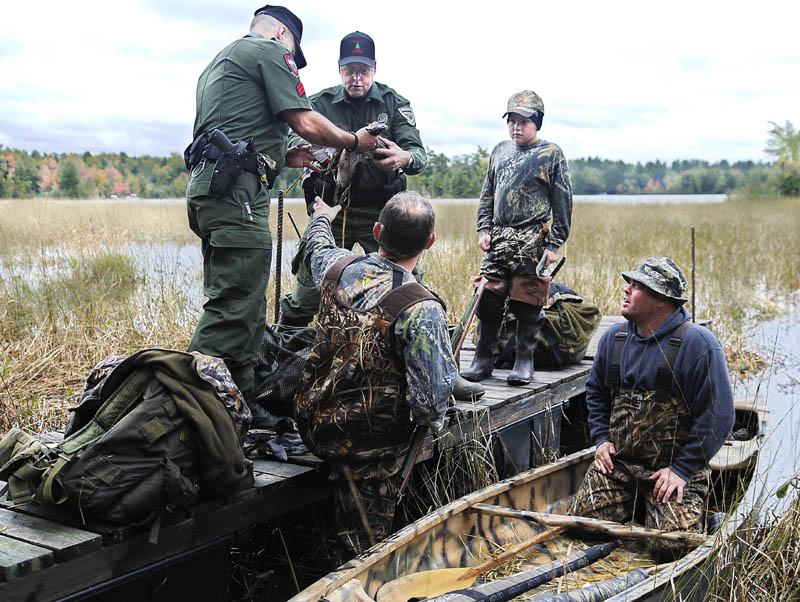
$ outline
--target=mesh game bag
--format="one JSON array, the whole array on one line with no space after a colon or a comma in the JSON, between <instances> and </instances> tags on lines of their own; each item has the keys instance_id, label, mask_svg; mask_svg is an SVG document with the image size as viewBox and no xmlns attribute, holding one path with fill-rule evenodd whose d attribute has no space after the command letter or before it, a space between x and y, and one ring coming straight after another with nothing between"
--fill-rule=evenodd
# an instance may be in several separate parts
<instances>
[{"instance_id":1,"label":"mesh game bag","mask_svg":"<svg viewBox=\"0 0 800 602\"><path fill-rule=\"evenodd\" d=\"M296 390L302 374L305 362L315 338L315 330L311 328L304 328L279 325L266 326L266 329L255 368L255 386L250 404L255 411L262 409L277 417L291 417Z\"/></svg>"}]
</instances>

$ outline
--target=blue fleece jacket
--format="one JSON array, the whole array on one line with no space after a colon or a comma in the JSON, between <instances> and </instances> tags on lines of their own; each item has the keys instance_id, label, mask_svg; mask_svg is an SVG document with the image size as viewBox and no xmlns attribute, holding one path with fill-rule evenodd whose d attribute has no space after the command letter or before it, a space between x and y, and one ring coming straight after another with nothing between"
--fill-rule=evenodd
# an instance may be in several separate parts
<instances>
[{"instance_id":1,"label":"blue fleece jacket","mask_svg":"<svg viewBox=\"0 0 800 602\"><path fill-rule=\"evenodd\" d=\"M732 428L734 420L733 398L724 353L718 340L709 330L701 326L694 326L687 331L677 355L674 368L679 386L673 381L670 395L683 395L692 411L693 423L687 444L676 455L670 469L688 482L693 473L707 465L708 461L719 451ZM663 361L663 352L675 330L691 318L684 307L679 307L666 318L652 337L640 337L634 327L628 335L623 348L620 363L621 387L644 391L654 391L656 374ZM613 391L609 383L608 364L612 361L616 327L612 327L602 336L591 372L586 384L586 400L589 411L589 428L593 442L597 445L609 440L609 424Z\"/></svg>"}]
</instances>

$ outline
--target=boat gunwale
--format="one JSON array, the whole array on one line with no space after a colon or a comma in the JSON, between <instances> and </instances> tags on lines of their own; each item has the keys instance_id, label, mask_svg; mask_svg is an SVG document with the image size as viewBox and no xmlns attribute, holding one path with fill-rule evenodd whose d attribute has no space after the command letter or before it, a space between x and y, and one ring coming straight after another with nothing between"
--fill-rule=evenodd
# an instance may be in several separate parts
<instances>
[{"instance_id":1,"label":"boat gunwale","mask_svg":"<svg viewBox=\"0 0 800 602\"><path fill-rule=\"evenodd\" d=\"M321 599L351 579L356 578L377 563L396 551L398 547L408 542L475 504L508 491L515 487L538 479L569 466L590 460L594 455L596 447L592 446L563 457L554 462L531 469L470 493L447 504L435 513L430 513L407 525L366 551L312 584L287 602L297 602Z\"/></svg>"},{"instance_id":2,"label":"boat gunwale","mask_svg":"<svg viewBox=\"0 0 800 602\"><path fill-rule=\"evenodd\" d=\"M572 465L592 459L596 448L592 446L565 456L555 461L518 474L468 494L407 525L365 552L313 583L287 602L306 602L312 600L321 600L350 580L366 573L370 568L394 552L401 546L475 504ZM643 581L607 599L607 602L629 602L657 592L672 582L674 590L674 579L682 576L707 558L720 538L732 535L744 517L742 502L749 493L753 483L752 479L739 502L729 513L725 521L714 534L708 536L708 542L698 546L676 561L663 565L661 569ZM758 441L756 459L763 456L767 445L770 425L768 408L761 398L751 400L739 400L735 402L737 409L747 409L757 413L759 430L750 441ZM727 470L741 470L729 466Z\"/></svg>"}]
</instances>

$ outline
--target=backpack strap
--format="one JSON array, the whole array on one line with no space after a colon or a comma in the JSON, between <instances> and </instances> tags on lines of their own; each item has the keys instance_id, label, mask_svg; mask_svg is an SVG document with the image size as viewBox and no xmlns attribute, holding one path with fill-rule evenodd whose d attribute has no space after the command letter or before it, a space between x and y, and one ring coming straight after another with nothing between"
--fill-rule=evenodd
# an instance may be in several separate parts
<instances>
[{"instance_id":1,"label":"backpack strap","mask_svg":"<svg viewBox=\"0 0 800 602\"><path fill-rule=\"evenodd\" d=\"M323 280L323 282L329 282L335 285L337 284L342 273L346 267L355 261L362 260L366 257L353 254L346 256L336 261L325 273Z\"/></svg>"},{"instance_id":2,"label":"backpack strap","mask_svg":"<svg viewBox=\"0 0 800 602\"><path fill-rule=\"evenodd\" d=\"M433 300L439 302L444 307L444 302L434 293L415 281L403 284L387 293L379 300L378 304L389 317L392 323L407 309L415 304L425 300Z\"/></svg>"},{"instance_id":3,"label":"backpack strap","mask_svg":"<svg viewBox=\"0 0 800 602\"><path fill-rule=\"evenodd\" d=\"M673 335L669 340L666 350L664 352L664 359L662 364L657 371L655 383L656 395L656 401L663 402L668 398L671 385L675 376L673 368L677 354L686 333L692 325L692 321L687 321L680 325Z\"/></svg>"},{"instance_id":4,"label":"backpack strap","mask_svg":"<svg viewBox=\"0 0 800 602\"><path fill-rule=\"evenodd\" d=\"M622 322L617 326L617 330L614 336L614 347L611 361L608 367L608 382L612 389L614 397L621 387L621 376L620 365L623 348L629 332L629 323L627 320Z\"/></svg>"}]
</instances>

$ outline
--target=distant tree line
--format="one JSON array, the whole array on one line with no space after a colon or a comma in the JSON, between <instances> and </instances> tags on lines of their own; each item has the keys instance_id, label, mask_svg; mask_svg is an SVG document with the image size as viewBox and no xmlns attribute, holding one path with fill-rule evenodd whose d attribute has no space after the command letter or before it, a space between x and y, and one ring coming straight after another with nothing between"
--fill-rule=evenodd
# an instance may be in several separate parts
<instances>
[{"instance_id":1,"label":"distant tree line","mask_svg":"<svg viewBox=\"0 0 800 602\"><path fill-rule=\"evenodd\" d=\"M732 164L724 160L714 163L698 160L677 160L670 164L660 161L633 164L594 157L573 159L569 163L574 194L689 194L740 193L750 196L770 196L775 195L800 196L800 131L787 121L782 127L774 122L765 151L775 157L775 162L738 161ZM144 198L176 198L185 194L188 177L181 155L174 153L168 157L130 156L125 153L77 154L29 152L4 148L0 144L0 198L25 198L37 196L64 198L100 198L136 196ZM428 148L428 164L420 174L409 177L409 187L433 198L475 198L479 196L489 162L489 151L479 147L476 152L451 157ZM273 188L287 190L301 173L299 169L284 169ZM298 182L286 196L303 196Z\"/></svg>"}]
</instances>

